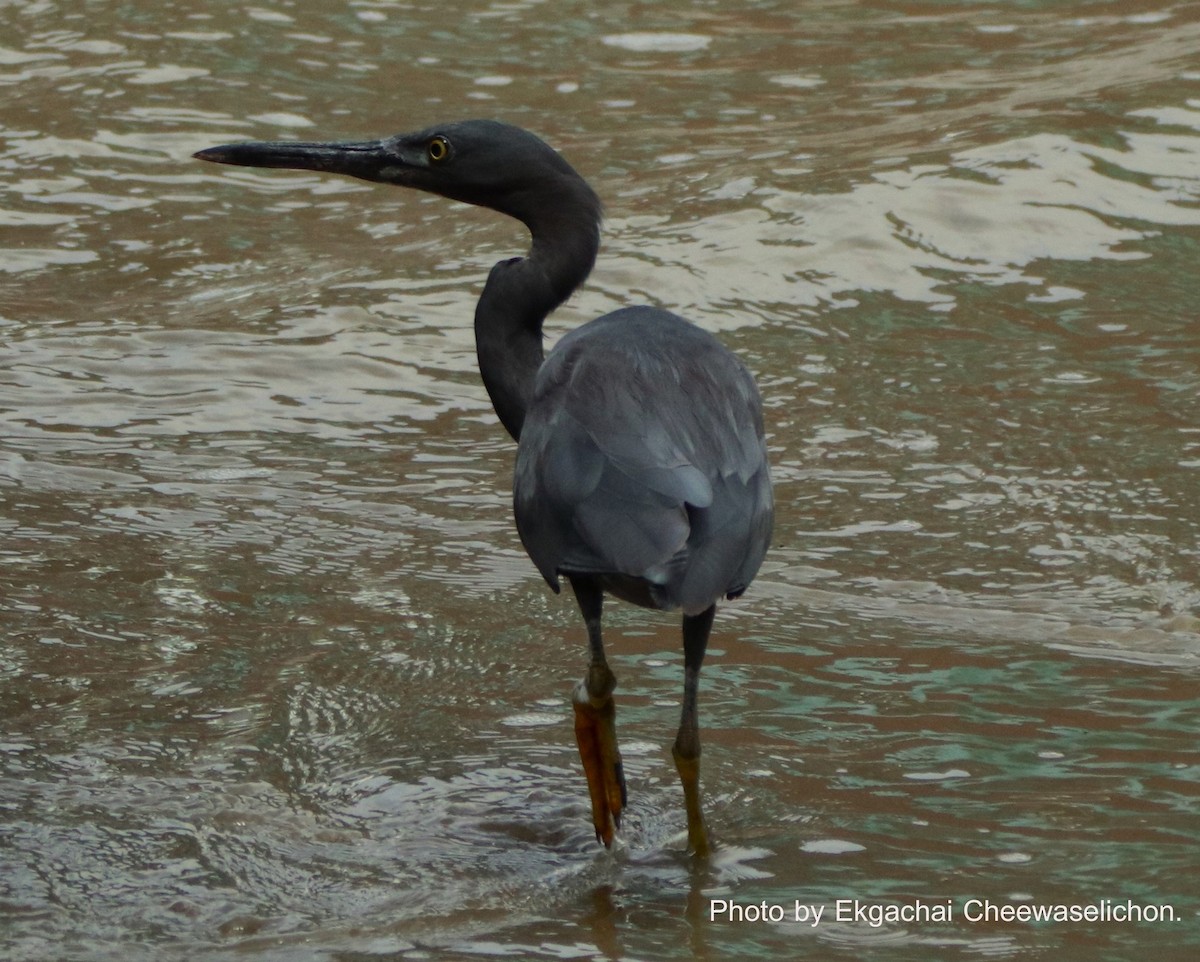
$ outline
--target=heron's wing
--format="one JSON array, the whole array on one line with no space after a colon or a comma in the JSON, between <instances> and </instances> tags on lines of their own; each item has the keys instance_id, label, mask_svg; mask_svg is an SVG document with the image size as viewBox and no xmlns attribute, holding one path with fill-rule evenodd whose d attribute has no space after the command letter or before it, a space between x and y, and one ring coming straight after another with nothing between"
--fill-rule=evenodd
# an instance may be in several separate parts
<instances>
[{"instance_id":1,"label":"heron's wing","mask_svg":"<svg viewBox=\"0 0 1200 962\"><path fill-rule=\"evenodd\" d=\"M541 368L521 434L514 485L514 503L518 530L529 553L547 581L556 588L558 572L617 574L646 579L663 606L702 611L720 595L741 593L759 566L769 538L771 503L758 394L751 377L738 360L709 335L673 315L647 308L632 308L607 315L565 336Z\"/></svg>"}]
</instances>

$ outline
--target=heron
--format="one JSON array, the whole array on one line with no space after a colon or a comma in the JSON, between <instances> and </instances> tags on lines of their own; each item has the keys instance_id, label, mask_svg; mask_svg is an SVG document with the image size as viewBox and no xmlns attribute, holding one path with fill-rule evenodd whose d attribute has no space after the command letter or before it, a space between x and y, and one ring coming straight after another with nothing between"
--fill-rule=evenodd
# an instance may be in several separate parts
<instances>
[{"instance_id":1,"label":"heron","mask_svg":"<svg viewBox=\"0 0 1200 962\"><path fill-rule=\"evenodd\" d=\"M589 276L598 253L603 206L594 190L555 149L521 127L494 120L467 120L369 141L235 143L201 150L194 157L219 164L325 172L414 189L497 211L524 223L532 239L526 256L502 260L491 269L477 303L473 324L480 375L500 422L517 443L512 506L518 535L535 566L555 594L566 577L585 623L590 659L586 675L572 690L575 735L586 778L597 841L611 847L628 800L615 723L615 675L607 663L600 624L604 594L647 608L681 612L684 677L680 725L671 751L684 793L688 850L702 858L711 850L700 798L699 676L719 600L737 598L747 589L765 557L773 524L773 499L759 390L747 367L714 336L668 310L646 305L623 307L574 328L545 353L543 323Z\"/></svg>"}]
</instances>

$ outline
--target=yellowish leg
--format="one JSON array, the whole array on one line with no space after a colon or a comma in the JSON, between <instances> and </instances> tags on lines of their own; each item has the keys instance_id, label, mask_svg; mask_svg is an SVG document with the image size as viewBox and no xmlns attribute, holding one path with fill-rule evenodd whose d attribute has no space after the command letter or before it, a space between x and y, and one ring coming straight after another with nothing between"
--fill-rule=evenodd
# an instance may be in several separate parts
<instances>
[{"instance_id":1,"label":"yellowish leg","mask_svg":"<svg viewBox=\"0 0 1200 962\"><path fill-rule=\"evenodd\" d=\"M709 854L709 843L700 803L699 778L700 760L698 755L694 758L686 758L681 755L677 744L673 750L673 755L684 793L688 840L688 849L698 858L707 858Z\"/></svg>"},{"instance_id":2,"label":"yellowish leg","mask_svg":"<svg viewBox=\"0 0 1200 962\"><path fill-rule=\"evenodd\" d=\"M715 613L715 605L700 614L683 618L683 637L685 661L684 688L680 725L673 749L673 756L684 794L689 849L697 858L707 858L710 851L709 837L705 825L700 802L699 774L701 752L697 714L697 699L700 669Z\"/></svg>"},{"instance_id":3,"label":"yellowish leg","mask_svg":"<svg viewBox=\"0 0 1200 962\"><path fill-rule=\"evenodd\" d=\"M586 678L576 686L573 697L576 738L588 786L596 837L607 847L611 847L615 832L620 826L621 815L626 803L626 788L615 728L615 704L611 693L615 686L615 679L607 664L592 664Z\"/></svg>"},{"instance_id":4,"label":"yellowish leg","mask_svg":"<svg viewBox=\"0 0 1200 962\"><path fill-rule=\"evenodd\" d=\"M615 705L612 694L617 682L606 662L601 636L602 591L597 581L585 576L575 576L570 579L587 629L591 658L587 676L576 687L573 694L576 739L588 785L597 840L610 848L627 801L626 788L615 729Z\"/></svg>"}]
</instances>

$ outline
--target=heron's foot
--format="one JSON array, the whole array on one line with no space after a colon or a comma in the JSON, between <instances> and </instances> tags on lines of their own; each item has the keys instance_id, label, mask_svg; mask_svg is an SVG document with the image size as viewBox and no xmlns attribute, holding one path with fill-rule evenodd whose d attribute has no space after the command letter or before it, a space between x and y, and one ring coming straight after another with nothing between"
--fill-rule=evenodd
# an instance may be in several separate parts
<instances>
[{"instance_id":1,"label":"heron's foot","mask_svg":"<svg viewBox=\"0 0 1200 962\"><path fill-rule=\"evenodd\" d=\"M673 749L673 756L682 785L684 794L687 823L688 849L698 858L707 858L710 851L708 834L704 821L700 803L699 779L700 759L698 745L693 756L684 753L677 742Z\"/></svg>"},{"instance_id":2,"label":"heron's foot","mask_svg":"<svg viewBox=\"0 0 1200 962\"><path fill-rule=\"evenodd\" d=\"M615 704L611 694L616 681L606 664L592 664L587 677L576 686L573 695L576 739L588 785L597 840L610 848L616 831L620 826L621 815L627 800L626 785L615 731Z\"/></svg>"}]
</instances>

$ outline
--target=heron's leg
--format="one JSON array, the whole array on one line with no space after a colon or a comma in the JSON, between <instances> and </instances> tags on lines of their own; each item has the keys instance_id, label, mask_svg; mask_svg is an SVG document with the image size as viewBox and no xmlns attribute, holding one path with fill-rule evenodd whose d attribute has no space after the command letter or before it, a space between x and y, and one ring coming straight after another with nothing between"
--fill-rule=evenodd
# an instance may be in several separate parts
<instances>
[{"instance_id":1,"label":"heron's leg","mask_svg":"<svg viewBox=\"0 0 1200 962\"><path fill-rule=\"evenodd\" d=\"M710 849L700 804L699 775L701 749L697 716L697 695L700 670L716 610L715 604L700 614L683 618L683 638L685 662L684 687L680 727L673 748L673 756L682 784L685 800L689 849L698 857L706 857Z\"/></svg>"},{"instance_id":2,"label":"heron's leg","mask_svg":"<svg viewBox=\"0 0 1200 962\"><path fill-rule=\"evenodd\" d=\"M611 695L617 682L606 661L601 634L602 589L593 579L576 576L570 581L586 624L590 650L590 660L587 676L574 688L575 734L588 784L597 839L610 847L627 799L625 782L615 729L615 704Z\"/></svg>"}]
</instances>

